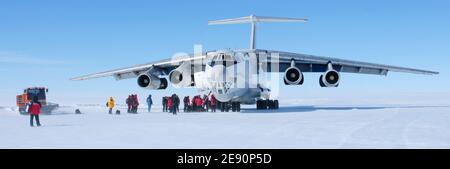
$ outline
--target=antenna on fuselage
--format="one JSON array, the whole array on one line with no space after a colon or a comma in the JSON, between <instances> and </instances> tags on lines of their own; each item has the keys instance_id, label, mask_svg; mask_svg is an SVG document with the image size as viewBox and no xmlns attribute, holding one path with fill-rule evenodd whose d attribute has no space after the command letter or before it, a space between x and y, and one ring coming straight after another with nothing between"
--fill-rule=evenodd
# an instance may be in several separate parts
<instances>
[{"instance_id":1,"label":"antenna on fuselage","mask_svg":"<svg viewBox=\"0 0 450 169\"><path fill-rule=\"evenodd\" d=\"M249 16L236 18L219 20L210 21L209 20L208 25L230 24L251 23L251 28L250 45L250 49L255 49L256 27L256 23L259 22L304 22L308 21L307 19L297 18L274 17L267 17L251 15Z\"/></svg>"}]
</instances>

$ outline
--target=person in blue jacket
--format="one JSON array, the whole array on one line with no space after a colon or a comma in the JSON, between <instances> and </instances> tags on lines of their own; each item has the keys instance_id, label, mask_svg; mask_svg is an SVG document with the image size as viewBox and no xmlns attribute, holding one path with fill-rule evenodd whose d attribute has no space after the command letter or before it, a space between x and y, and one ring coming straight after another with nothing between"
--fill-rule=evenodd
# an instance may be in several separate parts
<instances>
[{"instance_id":1,"label":"person in blue jacket","mask_svg":"<svg viewBox=\"0 0 450 169\"><path fill-rule=\"evenodd\" d=\"M153 103L151 96L152 97L151 93L147 98L146 100L148 107L148 112L151 112L151 107Z\"/></svg>"}]
</instances>

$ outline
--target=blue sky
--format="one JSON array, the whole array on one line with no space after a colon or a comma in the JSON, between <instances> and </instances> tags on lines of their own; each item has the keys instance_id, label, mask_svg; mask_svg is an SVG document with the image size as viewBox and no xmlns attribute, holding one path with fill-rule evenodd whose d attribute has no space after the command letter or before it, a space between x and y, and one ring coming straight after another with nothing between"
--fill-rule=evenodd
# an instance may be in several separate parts
<instances>
[{"instance_id":1,"label":"blue sky","mask_svg":"<svg viewBox=\"0 0 450 169\"><path fill-rule=\"evenodd\" d=\"M98 1L94 0L86 1L25 1L0 1L0 69L2 81L0 91L0 104L14 104L14 95L19 94L22 88L30 86L45 86L50 88L50 97L59 102L70 100L97 100L111 96L121 98L130 93L137 93L142 96L152 92L156 97L174 92L185 94L194 94L195 90L150 91L139 88L134 80L115 81L112 77L80 82L74 82L67 80L75 76L133 65L166 58L177 52L193 53L193 44L202 44L205 50L228 48L248 48L249 25L237 25L207 26L207 20L246 16L251 14L267 16L304 17L310 19L309 23L264 23L259 25L258 30L257 48L272 49L386 64L434 70L442 74L435 76L427 76L398 73L390 73L387 77L367 75L343 74L340 88L326 89L320 88L318 82L319 74L307 74L304 86L283 86L281 96L286 98L305 97L326 97L331 93L341 95L357 94L370 96L375 93L449 92L450 34L450 2L444 0L414 1L360 1L322 1L237 1Z\"/></svg>"}]
</instances>

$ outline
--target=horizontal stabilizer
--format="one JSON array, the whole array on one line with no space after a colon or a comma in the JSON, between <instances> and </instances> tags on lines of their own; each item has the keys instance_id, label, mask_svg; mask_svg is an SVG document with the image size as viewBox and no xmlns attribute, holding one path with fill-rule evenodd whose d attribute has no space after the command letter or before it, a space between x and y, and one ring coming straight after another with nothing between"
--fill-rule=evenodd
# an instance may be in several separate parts
<instances>
[{"instance_id":1,"label":"horizontal stabilizer","mask_svg":"<svg viewBox=\"0 0 450 169\"><path fill-rule=\"evenodd\" d=\"M300 18L296 18L276 17L272 17L256 16L253 15L249 16L243 17L228 19L216 20L207 22L209 25L226 24L232 24L247 23L266 22L304 22L309 21L306 19Z\"/></svg>"},{"instance_id":2,"label":"horizontal stabilizer","mask_svg":"<svg viewBox=\"0 0 450 169\"><path fill-rule=\"evenodd\" d=\"M268 17L251 15L250 16L235 18L230 19L226 19L210 21L209 20L208 25L214 25L229 24L233 24L250 23L252 27L251 26L250 45L250 49L255 49L255 45L256 23L261 22L305 22L309 20L301 18L296 18L276 17Z\"/></svg>"}]
</instances>

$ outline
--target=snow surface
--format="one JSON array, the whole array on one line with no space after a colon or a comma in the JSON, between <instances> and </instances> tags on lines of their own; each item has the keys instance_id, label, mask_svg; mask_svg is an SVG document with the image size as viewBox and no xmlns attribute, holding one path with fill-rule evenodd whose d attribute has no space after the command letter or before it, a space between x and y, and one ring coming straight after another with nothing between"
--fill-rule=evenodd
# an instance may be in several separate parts
<instances>
[{"instance_id":1,"label":"snow surface","mask_svg":"<svg viewBox=\"0 0 450 169\"><path fill-rule=\"evenodd\" d=\"M161 112L161 107L154 107L152 114L147 112L143 106L139 114L126 114L123 106L119 107L123 113L119 115L109 115L104 105L90 104L79 105L63 106L53 115L41 115L42 127L29 127L29 116L19 115L15 109L10 107L0 107L0 148L450 148L450 105L399 105L353 106L331 105L302 106L288 105L283 106L277 111L258 111L248 107L240 113L181 113L175 116L170 114ZM83 114L77 115L73 113L77 107Z\"/></svg>"}]
</instances>

